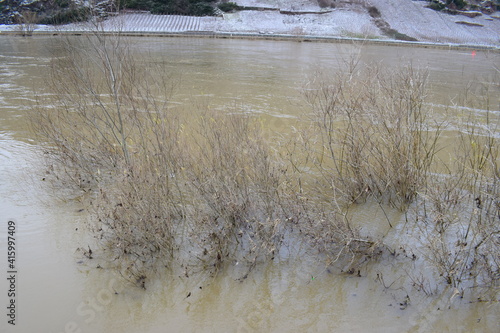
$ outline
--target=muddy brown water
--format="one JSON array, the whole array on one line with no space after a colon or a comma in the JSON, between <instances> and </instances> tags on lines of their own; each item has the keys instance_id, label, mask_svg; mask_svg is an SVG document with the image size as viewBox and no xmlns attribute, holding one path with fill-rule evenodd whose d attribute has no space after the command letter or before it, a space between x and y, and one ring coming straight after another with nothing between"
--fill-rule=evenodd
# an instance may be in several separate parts
<instances>
[{"instance_id":1,"label":"muddy brown water","mask_svg":"<svg viewBox=\"0 0 500 333\"><path fill-rule=\"evenodd\" d=\"M216 277L184 277L163 272L143 290L129 285L111 270L96 268L96 262L84 258L78 249L88 247L89 241L83 225L87 215L78 198L68 198L63 188L56 191L44 182L45 170L37 153L40 144L34 140L24 123L25 112L33 98L33 90L43 91L51 55L58 52L60 39L48 37L24 38L0 36L0 243L1 271L0 295L2 332L333 332L497 332L500 315L498 303L475 302L472 297L461 299L445 288L432 296L414 289L407 273L412 270L427 275L426 265L404 261L380 261L363 269L361 277L332 273L316 263L302 262L275 262L256 268L243 283L237 279L242 276L236 264ZM131 38L131 44L138 57L145 54L166 64L178 80L173 105L185 105L193 102L227 110L236 110L259 115L276 131L290 131L288 120L301 116L299 91L308 74L315 70L338 68L352 54L357 54L361 62L376 62L391 66L411 62L414 66L429 68L431 91L429 102L437 107L450 103L461 104L461 90L472 80L490 84L493 114L499 116L498 79L494 68L500 64L500 54L486 51L453 50L318 43L169 38ZM382 211L376 206L367 205L354 213L362 231L395 243L404 238L404 216L396 211ZM7 223L10 219L16 223L16 326L8 325L7 308ZM482 84L472 84L473 92L481 93ZM396 227L388 228L386 213ZM475 112L482 117L484 110L479 108ZM431 285L437 277L428 277ZM444 112L437 117L448 117Z\"/></svg>"}]
</instances>

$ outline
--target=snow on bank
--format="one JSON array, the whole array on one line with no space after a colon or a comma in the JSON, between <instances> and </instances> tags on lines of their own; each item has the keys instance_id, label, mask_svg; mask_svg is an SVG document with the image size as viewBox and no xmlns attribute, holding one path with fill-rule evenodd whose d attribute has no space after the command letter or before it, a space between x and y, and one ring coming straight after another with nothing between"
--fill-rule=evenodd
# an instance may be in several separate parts
<instances>
[{"instance_id":1,"label":"snow on bank","mask_svg":"<svg viewBox=\"0 0 500 333\"><path fill-rule=\"evenodd\" d=\"M207 30L223 32L251 32L299 35L330 36L352 37L375 36L380 36L379 30L371 21L368 13L358 13L347 11L337 11L326 14L282 15L277 11L242 11L232 14L225 14L223 19L214 22L212 27L207 26Z\"/></svg>"},{"instance_id":2,"label":"snow on bank","mask_svg":"<svg viewBox=\"0 0 500 333\"><path fill-rule=\"evenodd\" d=\"M299 11L316 11L320 9L317 0L234 0L231 2L234 2L241 6L251 7L272 8L277 8L282 10Z\"/></svg>"},{"instance_id":3,"label":"snow on bank","mask_svg":"<svg viewBox=\"0 0 500 333\"><path fill-rule=\"evenodd\" d=\"M400 32L424 42L469 44L478 45L500 46L500 25L499 12L494 15L483 15L473 18L460 15L451 15L438 12L424 7L429 3L425 1L403 0L369 0L372 5L379 9L383 19L394 29ZM469 26L455 23L461 21L483 25L481 26Z\"/></svg>"},{"instance_id":4,"label":"snow on bank","mask_svg":"<svg viewBox=\"0 0 500 333\"><path fill-rule=\"evenodd\" d=\"M124 14L110 18L103 22L103 31L120 30L124 32L161 33L204 32L270 34L282 34L299 36L346 37L368 38L385 40L390 39L379 29L380 21L385 22L386 26L402 34L415 38L419 41L431 43L482 45L500 47L500 12L493 15L483 15L473 18L457 15L444 14L425 8L426 1L400 0L374 0L338 1L335 8L320 8L317 0L232 0L241 6L260 7L266 10L247 10L225 14L221 17L187 17L171 15L154 15L146 13ZM87 28L81 23L55 27L49 26L37 26L34 32L63 31L83 31ZM369 14L368 9L371 5L381 12L378 21ZM17 26L0 26L0 31L16 31ZM471 23L476 26L456 24L460 21ZM302 13L299 15L290 15L282 11Z\"/></svg>"},{"instance_id":5,"label":"snow on bank","mask_svg":"<svg viewBox=\"0 0 500 333\"><path fill-rule=\"evenodd\" d=\"M255 12L241 12L232 16L226 14L226 19L218 23L214 30L221 31L245 32L252 31L287 33L302 32L309 35L349 37L363 37L388 39L375 24L375 20L368 13L368 7L374 7L378 9L381 15L381 19L387 23L389 27L401 33L423 42L500 46L500 13L489 15L484 14L474 18L457 15L444 14L425 7L429 2L410 0L375 0L335 1L336 8L320 8L317 0L233 0L241 6L272 8L289 11L325 11L325 14L285 15L274 12L259 11ZM455 23L463 21L479 25L471 26Z\"/></svg>"}]
</instances>

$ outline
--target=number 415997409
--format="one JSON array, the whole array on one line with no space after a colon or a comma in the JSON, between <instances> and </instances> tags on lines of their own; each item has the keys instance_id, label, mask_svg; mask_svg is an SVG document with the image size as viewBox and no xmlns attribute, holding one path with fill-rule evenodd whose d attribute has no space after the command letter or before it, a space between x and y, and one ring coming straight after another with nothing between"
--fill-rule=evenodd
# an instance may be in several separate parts
<instances>
[{"instance_id":1,"label":"number 415997409","mask_svg":"<svg viewBox=\"0 0 500 333\"><path fill-rule=\"evenodd\" d=\"M11 270L15 269L16 252L15 251L15 238L16 226L14 221L9 221L8 224L8 244L7 252L9 268Z\"/></svg>"}]
</instances>

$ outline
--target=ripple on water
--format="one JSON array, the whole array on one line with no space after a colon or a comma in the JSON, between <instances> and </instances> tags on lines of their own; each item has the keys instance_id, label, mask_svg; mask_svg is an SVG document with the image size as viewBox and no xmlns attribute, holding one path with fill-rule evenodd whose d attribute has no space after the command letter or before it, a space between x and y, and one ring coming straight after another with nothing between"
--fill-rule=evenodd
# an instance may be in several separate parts
<instances>
[{"instance_id":1,"label":"ripple on water","mask_svg":"<svg viewBox=\"0 0 500 333\"><path fill-rule=\"evenodd\" d=\"M4 132L0 132L0 196L2 199L2 205L5 205L2 210L5 213L16 211L25 211L27 207L32 206L35 195L35 189L33 185L33 179L39 172L33 170L33 166L41 164L36 162L36 156L33 145L13 139L10 134Z\"/></svg>"}]
</instances>

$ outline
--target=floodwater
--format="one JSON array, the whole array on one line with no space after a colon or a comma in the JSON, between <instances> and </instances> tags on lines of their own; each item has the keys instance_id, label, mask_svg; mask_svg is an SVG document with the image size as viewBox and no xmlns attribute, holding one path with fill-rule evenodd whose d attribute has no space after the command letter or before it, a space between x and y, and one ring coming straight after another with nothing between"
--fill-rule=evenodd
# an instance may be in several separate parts
<instances>
[{"instance_id":1,"label":"floodwater","mask_svg":"<svg viewBox=\"0 0 500 333\"><path fill-rule=\"evenodd\" d=\"M408 271L425 273L426 267L410 261L382 260L363 269L359 276L338 274L316 264L275 262L257 268L241 283L241 272L234 266L214 277L193 276L189 278L160 272L145 290L132 286L113 271L96 268L96 261L84 258L79 248L86 248L91 243L83 225L88 215L78 198L69 199L63 189L56 191L44 181L45 173L37 143L26 127L25 116L35 91L43 93L50 57L57 52L60 41L55 37L20 38L0 36L0 266L1 332L308 332L496 332L500 321L499 303L478 302L471 298L460 298L445 288L433 295L412 288ZM463 90L471 81L499 83L494 67L500 66L500 54L487 51L453 50L342 44L175 38L133 38L130 42L138 57L143 53L168 66L176 83L174 105L196 104L260 115L275 131L289 131L289 120L303 115L298 93L311 72L340 67L354 53L361 62L373 62L393 66L410 62L416 67L429 68L431 88L430 103L439 106L450 103L461 104ZM382 211L375 206L356 212L356 219L363 222L363 232L385 238L386 243L404 237L404 216L394 211ZM8 324L8 290L7 243L8 221L15 221L16 316L15 326ZM500 104L498 90L491 94L491 109L498 115ZM475 82L471 90L481 94L481 85ZM386 214L390 219L395 228L388 228Z\"/></svg>"}]
</instances>

